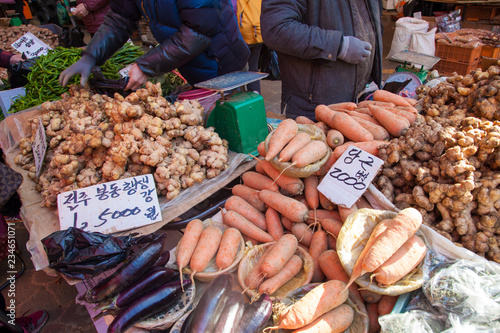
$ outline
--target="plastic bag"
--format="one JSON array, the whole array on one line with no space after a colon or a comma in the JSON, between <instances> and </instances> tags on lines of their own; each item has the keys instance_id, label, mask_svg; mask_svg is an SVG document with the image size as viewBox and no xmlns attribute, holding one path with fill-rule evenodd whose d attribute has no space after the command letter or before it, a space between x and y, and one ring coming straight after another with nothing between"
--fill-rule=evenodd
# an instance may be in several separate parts
<instances>
[{"instance_id":1,"label":"plastic bag","mask_svg":"<svg viewBox=\"0 0 500 333\"><path fill-rule=\"evenodd\" d=\"M58 21L60 26L62 26L70 22L70 20L68 12L64 6L59 2L58 2L56 6L56 10Z\"/></svg>"},{"instance_id":2,"label":"plastic bag","mask_svg":"<svg viewBox=\"0 0 500 333\"><path fill-rule=\"evenodd\" d=\"M448 14L436 17L436 21L438 32L451 32L459 30L461 27L461 20L460 9L458 9Z\"/></svg>"},{"instance_id":3,"label":"plastic bag","mask_svg":"<svg viewBox=\"0 0 500 333\"><path fill-rule=\"evenodd\" d=\"M426 54L431 56L435 56L435 35L437 28L434 28L427 32L415 32L412 34L410 43L409 47L409 51L411 51Z\"/></svg>"},{"instance_id":4,"label":"plastic bag","mask_svg":"<svg viewBox=\"0 0 500 333\"><path fill-rule=\"evenodd\" d=\"M438 318L424 311L416 310L403 313L391 314L380 316L378 320L381 326L381 333L397 332L402 333L436 333L441 332L444 328L444 326Z\"/></svg>"},{"instance_id":5,"label":"plastic bag","mask_svg":"<svg viewBox=\"0 0 500 333\"><path fill-rule=\"evenodd\" d=\"M278 59L277 55L275 51L270 49L264 44L262 44L261 51L258 64L260 71L266 73L270 74L264 79L271 80L281 80L279 65L278 64Z\"/></svg>"},{"instance_id":6,"label":"plastic bag","mask_svg":"<svg viewBox=\"0 0 500 333\"><path fill-rule=\"evenodd\" d=\"M77 27L69 29L68 27L64 27L62 33L58 36L60 46L68 48L71 47L81 47L86 45L84 41L85 34L81 31L81 29Z\"/></svg>"},{"instance_id":7,"label":"plastic bag","mask_svg":"<svg viewBox=\"0 0 500 333\"><path fill-rule=\"evenodd\" d=\"M53 233L41 240L49 261L49 267L71 278L80 279L84 279L112 268L116 266L127 259L132 245L148 242L154 238L154 235L147 235L135 238L130 235L117 237L95 232L86 232L76 228L71 227L66 230L57 231Z\"/></svg>"},{"instance_id":8,"label":"plastic bag","mask_svg":"<svg viewBox=\"0 0 500 333\"><path fill-rule=\"evenodd\" d=\"M408 50L411 42L411 37L414 32L419 32L423 33L427 32L429 26L429 22L423 20L410 17L402 17L396 21L396 26L392 42L390 51L387 57L389 60L394 55L399 52Z\"/></svg>"},{"instance_id":9,"label":"plastic bag","mask_svg":"<svg viewBox=\"0 0 500 333\"><path fill-rule=\"evenodd\" d=\"M12 89L25 86L28 82L27 75L30 73L33 66L38 58L32 58L26 61L22 61L9 67L8 70L9 83L10 83Z\"/></svg>"}]
</instances>

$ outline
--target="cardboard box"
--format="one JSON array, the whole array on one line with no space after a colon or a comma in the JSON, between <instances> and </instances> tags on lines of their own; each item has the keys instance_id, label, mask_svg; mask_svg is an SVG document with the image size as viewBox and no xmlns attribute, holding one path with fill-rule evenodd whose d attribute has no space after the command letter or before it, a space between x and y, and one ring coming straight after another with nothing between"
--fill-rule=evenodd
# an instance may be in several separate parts
<instances>
[{"instance_id":1,"label":"cardboard box","mask_svg":"<svg viewBox=\"0 0 500 333\"><path fill-rule=\"evenodd\" d=\"M6 118L11 115L8 112L13 102L14 101L23 96L25 96L25 89L24 87L21 87L13 89L10 90L0 91L0 106L2 110L4 117Z\"/></svg>"}]
</instances>

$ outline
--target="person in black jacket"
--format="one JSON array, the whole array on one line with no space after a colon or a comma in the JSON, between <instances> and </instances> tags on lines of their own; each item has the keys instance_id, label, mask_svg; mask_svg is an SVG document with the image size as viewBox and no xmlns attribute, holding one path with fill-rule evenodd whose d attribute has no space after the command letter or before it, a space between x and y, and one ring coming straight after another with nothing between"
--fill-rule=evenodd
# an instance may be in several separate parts
<instances>
[{"instance_id":1,"label":"person in black jacket","mask_svg":"<svg viewBox=\"0 0 500 333\"><path fill-rule=\"evenodd\" d=\"M74 75L81 74L81 86L85 85L93 66L102 64L120 48L137 28L137 23L142 14L148 21L151 31L159 43L159 45L137 59L129 71L129 81L125 89L136 90L146 82L150 76L159 76L176 68L191 85L230 72L242 70L246 65L249 55L249 50L239 31L230 0L176 0L111 0L110 4L111 8L103 23L82 53L82 58L61 73L59 80L64 87Z\"/></svg>"},{"instance_id":2,"label":"person in black jacket","mask_svg":"<svg viewBox=\"0 0 500 333\"><path fill-rule=\"evenodd\" d=\"M374 82L380 86L382 71L382 49L381 4L380 0L266 0L262 2L261 29L263 40L266 45L277 52L282 84L282 112L285 111L288 118L295 118L302 115L315 120L314 110L317 105L351 101L355 102L357 96L365 87L367 83Z\"/></svg>"}]
</instances>

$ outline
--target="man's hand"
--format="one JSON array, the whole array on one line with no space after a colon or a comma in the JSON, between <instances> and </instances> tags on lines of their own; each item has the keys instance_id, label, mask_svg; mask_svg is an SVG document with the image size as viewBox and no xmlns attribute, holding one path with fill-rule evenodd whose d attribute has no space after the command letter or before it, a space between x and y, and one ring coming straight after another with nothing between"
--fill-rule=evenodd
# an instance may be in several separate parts
<instances>
[{"instance_id":1,"label":"man's hand","mask_svg":"<svg viewBox=\"0 0 500 333\"><path fill-rule=\"evenodd\" d=\"M355 37L349 36L344 36L342 42L342 48L338 56L338 58L348 63L357 64L361 62L366 60L366 58L370 55L372 47L369 43L361 40Z\"/></svg>"},{"instance_id":2,"label":"man's hand","mask_svg":"<svg viewBox=\"0 0 500 333\"><path fill-rule=\"evenodd\" d=\"M72 12L73 15L77 17L84 17L88 15L89 13L84 4L82 3L80 4L78 4Z\"/></svg>"},{"instance_id":3,"label":"man's hand","mask_svg":"<svg viewBox=\"0 0 500 333\"><path fill-rule=\"evenodd\" d=\"M91 68L95 65L96 61L90 56L84 55L82 58L61 73L59 78L59 82L62 86L66 86L72 77L78 74L82 75L81 76L81 80L80 82L82 87L85 85L91 73Z\"/></svg>"},{"instance_id":4,"label":"man's hand","mask_svg":"<svg viewBox=\"0 0 500 333\"><path fill-rule=\"evenodd\" d=\"M23 60L22 54L14 54L10 59L9 61L11 66L12 65L17 64L19 62Z\"/></svg>"},{"instance_id":5,"label":"man's hand","mask_svg":"<svg viewBox=\"0 0 500 333\"><path fill-rule=\"evenodd\" d=\"M134 63L130 69L128 74L129 78L129 79L128 83L124 90L136 90L146 83L148 80L148 76L142 72L142 71L136 63Z\"/></svg>"}]
</instances>

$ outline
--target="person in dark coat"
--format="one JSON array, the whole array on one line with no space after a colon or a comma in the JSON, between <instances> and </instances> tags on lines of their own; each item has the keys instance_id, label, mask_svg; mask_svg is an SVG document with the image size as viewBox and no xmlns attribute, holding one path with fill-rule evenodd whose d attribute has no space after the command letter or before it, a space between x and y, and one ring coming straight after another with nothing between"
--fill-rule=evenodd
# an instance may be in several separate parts
<instances>
[{"instance_id":1,"label":"person in dark coat","mask_svg":"<svg viewBox=\"0 0 500 333\"><path fill-rule=\"evenodd\" d=\"M142 14L147 20L150 28L159 45L137 59L129 71L129 81L125 89L137 90L152 76L159 76L176 68L191 85L227 73L244 69L249 57L249 50L239 31L230 0L213 1L213 0L110 0L111 9L101 26L82 53L82 58L61 73L59 80L64 87L75 74L81 74L81 85L85 85L93 66L102 64L120 48L137 28L137 23Z\"/></svg>"},{"instance_id":2,"label":"person in dark coat","mask_svg":"<svg viewBox=\"0 0 500 333\"><path fill-rule=\"evenodd\" d=\"M350 101L354 102L357 96L365 87L367 83L374 82L380 86L382 70L382 43L381 4L379 0L266 0L262 2L261 29L263 40L266 45L277 52L282 84L281 108L288 118L294 119L298 116L305 116L315 121L314 109L318 105Z\"/></svg>"},{"instance_id":3,"label":"person in dark coat","mask_svg":"<svg viewBox=\"0 0 500 333\"><path fill-rule=\"evenodd\" d=\"M0 67L7 68L8 68L12 65L16 64L21 61L23 60L22 55L23 54L16 54L6 51L0 49Z\"/></svg>"},{"instance_id":4,"label":"person in dark coat","mask_svg":"<svg viewBox=\"0 0 500 333\"><path fill-rule=\"evenodd\" d=\"M72 13L76 17L81 18L85 26L85 29L93 36L103 22L106 14L110 9L110 0L77 0L77 5Z\"/></svg>"}]
</instances>

